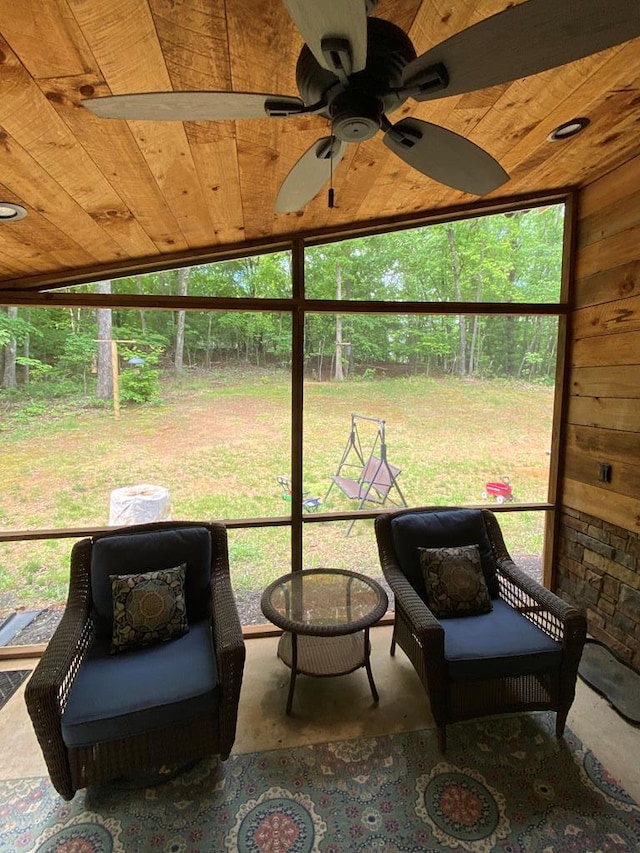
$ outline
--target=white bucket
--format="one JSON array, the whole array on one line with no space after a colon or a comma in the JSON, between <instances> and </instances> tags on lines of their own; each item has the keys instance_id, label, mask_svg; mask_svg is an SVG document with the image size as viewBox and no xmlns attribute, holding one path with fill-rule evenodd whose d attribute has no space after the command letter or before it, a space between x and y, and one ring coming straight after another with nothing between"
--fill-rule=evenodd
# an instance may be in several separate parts
<instances>
[{"instance_id":1,"label":"white bucket","mask_svg":"<svg viewBox=\"0 0 640 853\"><path fill-rule=\"evenodd\" d=\"M167 488L148 484L139 484L112 490L110 497L110 503L109 526L120 526L167 520L171 520L170 494Z\"/></svg>"}]
</instances>

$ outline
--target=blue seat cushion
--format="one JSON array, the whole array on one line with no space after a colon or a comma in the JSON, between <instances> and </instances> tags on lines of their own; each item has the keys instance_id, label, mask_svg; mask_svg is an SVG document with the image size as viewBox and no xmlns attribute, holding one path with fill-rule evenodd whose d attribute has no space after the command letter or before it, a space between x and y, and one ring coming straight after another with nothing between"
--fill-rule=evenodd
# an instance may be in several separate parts
<instances>
[{"instance_id":1,"label":"blue seat cushion","mask_svg":"<svg viewBox=\"0 0 640 853\"><path fill-rule=\"evenodd\" d=\"M526 675L559 668L562 657L562 645L540 629L500 598L493 601L493 610L489 613L471 616L440 619L445 633L445 658L449 677L454 680L484 679L514 675Z\"/></svg>"},{"instance_id":2,"label":"blue seat cushion","mask_svg":"<svg viewBox=\"0 0 640 853\"><path fill-rule=\"evenodd\" d=\"M420 565L419 548L442 548L478 544L483 572L491 598L498 596L498 584L495 561L483 517L480 510L466 509L418 512L410 512L399 515L391 520L392 539L397 559L401 569L419 595L426 601L426 593Z\"/></svg>"},{"instance_id":3,"label":"blue seat cushion","mask_svg":"<svg viewBox=\"0 0 640 853\"><path fill-rule=\"evenodd\" d=\"M210 616L211 535L206 527L193 526L150 531L142 533L119 533L98 538L93 545L90 571L96 637L111 637L113 608L110 575L137 574L153 570L168 569L186 563L185 596L188 623L200 621Z\"/></svg>"},{"instance_id":4,"label":"blue seat cushion","mask_svg":"<svg viewBox=\"0 0 640 853\"><path fill-rule=\"evenodd\" d=\"M190 631L181 637L167 642L141 648L119 655L110 655L108 639L96 639L74 681L62 719L62 736L67 746L74 747L120 739L174 724L205 713L216 714L219 701L219 692L216 663L209 619L190 625Z\"/></svg>"}]
</instances>

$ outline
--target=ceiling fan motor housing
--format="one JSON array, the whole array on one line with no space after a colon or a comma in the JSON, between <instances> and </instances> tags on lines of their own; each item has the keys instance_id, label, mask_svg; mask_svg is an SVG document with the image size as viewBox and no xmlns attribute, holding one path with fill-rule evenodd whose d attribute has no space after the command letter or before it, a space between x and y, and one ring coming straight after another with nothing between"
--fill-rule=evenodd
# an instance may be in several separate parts
<instances>
[{"instance_id":1,"label":"ceiling fan motor housing","mask_svg":"<svg viewBox=\"0 0 640 853\"><path fill-rule=\"evenodd\" d=\"M366 140L374 136L380 129L383 110L380 98L357 92L346 91L332 100L330 108L333 135L346 142L358 142Z\"/></svg>"},{"instance_id":2,"label":"ceiling fan motor housing","mask_svg":"<svg viewBox=\"0 0 640 853\"><path fill-rule=\"evenodd\" d=\"M397 109L407 98L391 91L400 87L404 68L417 57L411 41L404 31L388 21L377 18L368 18L367 59L366 67L361 71L349 76L345 84L337 76L320 65L306 45L302 49L297 63L296 79L301 98L308 106L326 101L326 107L319 112L332 120L332 134L347 142L359 142L371 138L380 128L383 115Z\"/></svg>"}]
</instances>

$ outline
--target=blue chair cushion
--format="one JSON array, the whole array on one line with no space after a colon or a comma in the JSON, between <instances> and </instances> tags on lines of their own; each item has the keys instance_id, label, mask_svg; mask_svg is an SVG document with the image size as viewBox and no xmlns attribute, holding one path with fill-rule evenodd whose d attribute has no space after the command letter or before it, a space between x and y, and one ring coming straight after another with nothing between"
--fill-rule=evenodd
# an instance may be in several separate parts
<instances>
[{"instance_id":1,"label":"blue chair cushion","mask_svg":"<svg viewBox=\"0 0 640 853\"><path fill-rule=\"evenodd\" d=\"M440 620L444 629L445 657L449 677L453 680L483 679L513 675L525 675L559 668L562 657L562 645L540 629L500 598L496 599L491 613L472 616L449 618Z\"/></svg>"},{"instance_id":2,"label":"blue chair cushion","mask_svg":"<svg viewBox=\"0 0 640 853\"><path fill-rule=\"evenodd\" d=\"M108 535L97 539L93 545L91 563L91 579L96 637L112 637L113 609L110 575L138 574L147 571L171 568L186 563L185 594L187 617L190 624L209 617L211 609L210 598L211 537L206 527L183 527L139 533Z\"/></svg>"},{"instance_id":3,"label":"blue chair cushion","mask_svg":"<svg viewBox=\"0 0 640 853\"><path fill-rule=\"evenodd\" d=\"M66 746L75 747L124 738L177 723L205 713L216 714L219 701L219 692L216 662L211 633L211 622L207 619L191 625L189 633L177 639L114 656L109 654L109 641L100 638L95 641L75 678L62 719L62 735Z\"/></svg>"},{"instance_id":4,"label":"blue chair cushion","mask_svg":"<svg viewBox=\"0 0 640 853\"><path fill-rule=\"evenodd\" d=\"M483 572L490 596L495 599L498 594L498 584L495 561L483 518L480 510L466 509L418 512L411 512L399 515L391 520L392 538L395 552L401 569L419 595L426 601L425 587L419 557L419 548L438 548L478 544Z\"/></svg>"}]
</instances>

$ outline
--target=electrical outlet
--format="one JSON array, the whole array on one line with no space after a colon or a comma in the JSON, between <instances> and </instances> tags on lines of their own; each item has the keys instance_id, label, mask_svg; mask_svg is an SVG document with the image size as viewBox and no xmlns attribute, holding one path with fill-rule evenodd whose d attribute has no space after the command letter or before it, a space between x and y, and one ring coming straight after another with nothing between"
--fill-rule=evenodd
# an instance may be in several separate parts
<instances>
[{"instance_id":1,"label":"electrical outlet","mask_svg":"<svg viewBox=\"0 0 640 853\"><path fill-rule=\"evenodd\" d=\"M599 476L598 478L600 482L607 483L611 483L612 467L610 463L602 462L599 468Z\"/></svg>"}]
</instances>

